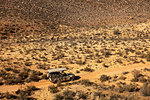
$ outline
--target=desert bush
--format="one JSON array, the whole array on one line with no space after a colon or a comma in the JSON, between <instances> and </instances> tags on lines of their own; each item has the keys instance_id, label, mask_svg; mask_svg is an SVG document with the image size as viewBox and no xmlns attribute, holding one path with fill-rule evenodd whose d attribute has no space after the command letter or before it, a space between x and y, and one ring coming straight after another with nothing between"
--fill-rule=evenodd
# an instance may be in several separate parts
<instances>
[{"instance_id":1,"label":"desert bush","mask_svg":"<svg viewBox=\"0 0 150 100\"><path fill-rule=\"evenodd\" d=\"M117 90L121 93L125 91L132 92L136 92L140 90L137 86L138 85L132 84L126 85L126 84L122 86L120 85L118 89Z\"/></svg>"},{"instance_id":2,"label":"desert bush","mask_svg":"<svg viewBox=\"0 0 150 100\"><path fill-rule=\"evenodd\" d=\"M108 64L104 63L103 62L103 66L106 68L110 67L109 66Z\"/></svg>"},{"instance_id":3,"label":"desert bush","mask_svg":"<svg viewBox=\"0 0 150 100\"><path fill-rule=\"evenodd\" d=\"M138 82L140 80L138 79L140 76L144 76L139 72L141 71L136 70L135 69L132 73L134 77L131 81L134 82Z\"/></svg>"},{"instance_id":4,"label":"desert bush","mask_svg":"<svg viewBox=\"0 0 150 100\"><path fill-rule=\"evenodd\" d=\"M95 62L100 63L104 62L103 61L99 59Z\"/></svg>"},{"instance_id":5,"label":"desert bush","mask_svg":"<svg viewBox=\"0 0 150 100\"><path fill-rule=\"evenodd\" d=\"M91 82L87 79L82 80L80 81L81 85L90 86L94 83L92 82Z\"/></svg>"},{"instance_id":6,"label":"desert bush","mask_svg":"<svg viewBox=\"0 0 150 100\"><path fill-rule=\"evenodd\" d=\"M5 94L4 93L0 93L0 99L1 99L5 98Z\"/></svg>"},{"instance_id":7,"label":"desert bush","mask_svg":"<svg viewBox=\"0 0 150 100\"><path fill-rule=\"evenodd\" d=\"M131 82L138 82L140 80L136 77L132 79L131 78Z\"/></svg>"},{"instance_id":8,"label":"desert bush","mask_svg":"<svg viewBox=\"0 0 150 100\"><path fill-rule=\"evenodd\" d=\"M119 79L124 80L126 79L126 77L122 75L122 76L119 77Z\"/></svg>"},{"instance_id":9,"label":"desert bush","mask_svg":"<svg viewBox=\"0 0 150 100\"><path fill-rule=\"evenodd\" d=\"M78 60L77 59L76 64L81 65L85 65L86 64L86 60Z\"/></svg>"},{"instance_id":10,"label":"desert bush","mask_svg":"<svg viewBox=\"0 0 150 100\"><path fill-rule=\"evenodd\" d=\"M28 68L24 67L23 70L24 72L29 73L31 70Z\"/></svg>"},{"instance_id":11,"label":"desert bush","mask_svg":"<svg viewBox=\"0 0 150 100\"><path fill-rule=\"evenodd\" d=\"M93 99L95 100L96 98L101 99L105 97L105 96L106 95L101 92L94 92L94 98Z\"/></svg>"},{"instance_id":12,"label":"desert bush","mask_svg":"<svg viewBox=\"0 0 150 100\"><path fill-rule=\"evenodd\" d=\"M78 91L77 94L77 100L81 100L79 99L86 100L88 97L89 96L82 91Z\"/></svg>"},{"instance_id":13,"label":"desert bush","mask_svg":"<svg viewBox=\"0 0 150 100\"><path fill-rule=\"evenodd\" d=\"M7 79L7 81L6 79L4 83L7 85L13 85L14 84L14 80L12 79Z\"/></svg>"},{"instance_id":14,"label":"desert bush","mask_svg":"<svg viewBox=\"0 0 150 100\"><path fill-rule=\"evenodd\" d=\"M101 75L100 80L102 82L103 82L107 81L111 79L111 77L106 75Z\"/></svg>"},{"instance_id":15,"label":"desert bush","mask_svg":"<svg viewBox=\"0 0 150 100\"><path fill-rule=\"evenodd\" d=\"M29 76L29 80L34 81L39 81L40 79L41 78L37 75L35 75L34 73Z\"/></svg>"},{"instance_id":16,"label":"desert bush","mask_svg":"<svg viewBox=\"0 0 150 100\"><path fill-rule=\"evenodd\" d=\"M32 91L30 92L35 91L39 89L35 86L26 86L28 87L24 90L27 91Z\"/></svg>"},{"instance_id":17,"label":"desert bush","mask_svg":"<svg viewBox=\"0 0 150 100\"><path fill-rule=\"evenodd\" d=\"M150 69L148 68L144 68L144 71L150 71Z\"/></svg>"},{"instance_id":18,"label":"desert bush","mask_svg":"<svg viewBox=\"0 0 150 100\"><path fill-rule=\"evenodd\" d=\"M138 78L139 82L145 83L146 81L147 83L147 79L146 79L142 76Z\"/></svg>"},{"instance_id":19,"label":"desert bush","mask_svg":"<svg viewBox=\"0 0 150 100\"><path fill-rule=\"evenodd\" d=\"M23 80L26 79L28 77L29 73L24 71L25 72L21 72L17 75Z\"/></svg>"},{"instance_id":20,"label":"desert bush","mask_svg":"<svg viewBox=\"0 0 150 100\"><path fill-rule=\"evenodd\" d=\"M6 71L2 70L1 69L0 77L5 77L3 76L7 75Z\"/></svg>"},{"instance_id":21,"label":"desert bush","mask_svg":"<svg viewBox=\"0 0 150 100\"><path fill-rule=\"evenodd\" d=\"M133 84L128 84L130 85L124 85L123 87L125 91L131 92L135 92L139 91L139 87L138 89L137 85Z\"/></svg>"},{"instance_id":22,"label":"desert bush","mask_svg":"<svg viewBox=\"0 0 150 100\"><path fill-rule=\"evenodd\" d=\"M60 94L56 94L54 98L54 100L63 100L64 97Z\"/></svg>"},{"instance_id":23,"label":"desert bush","mask_svg":"<svg viewBox=\"0 0 150 100\"><path fill-rule=\"evenodd\" d=\"M76 70L76 73L80 73L80 71L78 70Z\"/></svg>"},{"instance_id":24,"label":"desert bush","mask_svg":"<svg viewBox=\"0 0 150 100\"><path fill-rule=\"evenodd\" d=\"M42 79L49 79L47 76L47 74L43 74L42 77Z\"/></svg>"},{"instance_id":25,"label":"desert bush","mask_svg":"<svg viewBox=\"0 0 150 100\"><path fill-rule=\"evenodd\" d=\"M88 72L93 72L95 70L88 67L85 68L82 70Z\"/></svg>"},{"instance_id":26,"label":"desert bush","mask_svg":"<svg viewBox=\"0 0 150 100\"><path fill-rule=\"evenodd\" d=\"M32 70L31 73L35 75L39 75L37 76L43 75L43 73L39 71L36 71Z\"/></svg>"},{"instance_id":27,"label":"desert bush","mask_svg":"<svg viewBox=\"0 0 150 100\"><path fill-rule=\"evenodd\" d=\"M19 73L20 71L17 69L13 69L11 70L15 73Z\"/></svg>"},{"instance_id":28,"label":"desert bush","mask_svg":"<svg viewBox=\"0 0 150 100\"><path fill-rule=\"evenodd\" d=\"M118 30L114 30L113 34L116 35L120 35L122 33Z\"/></svg>"},{"instance_id":29,"label":"desert bush","mask_svg":"<svg viewBox=\"0 0 150 100\"><path fill-rule=\"evenodd\" d=\"M39 69L43 69L46 70L51 68L45 64L40 64L36 67Z\"/></svg>"},{"instance_id":30,"label":"desert bush","mask_svg":"<svg viewBox=\"0 0 150 100\"><path fill-rule=\"evenodd\" d=\"M16 94L18 94L18 99L21 100L30 100L28 98L30 97L28 97L30 93L27 92L22 90L18 90L17 89Z\"/></svg>"},{"instance_id":31,"label":"desert bush","mask_svg":"<svg viewBox=\"0 0 150 100\"><path fill-rule=\"evenodd\" d=\"M35 100L35 98L30 97L33 93L33 91L39 90L37 87L33 86L29 86L23 90L18 89L15 93L18 95L18 99L21 100Z\"/></svg>"},{"instance_id":32,"label":"desert bush","mask_svg":"<svg viewBox=\"0 0 150 100\"><path fill-rule=\"evenodd\" d=\"M6 99L16 99L18 97L14 95L7 92L5 95Z\"/></svg>"},{"instance_id":33,"label":"desert bush","mask_svg":"<svg viewBox=\"0 0 150 100\"><path fill-rule=\"evenodd\" d=\"M7 71L11 71L13 69L9 67L6 67L5 70Z\"/></svg>"},{"instance_id":34,"label":"desert bush","mask_svg":"<svg viewBox=\"0 0 150 100\"><path fill-rule=\"evenodd\" d=\"M32 64L32 62L25 62L26 67L27 66L31 66Z\"/></svg>"},{"instance_id":35,"label":"desert bush","mask_svg":"<svg viewBox=\"0 0 150 100\"><path fill-rule=\"evenodd\" d=\"M124 75L128 74L130 72L123 72Z\"/></svg>"},{"instance_id":36,"label":"desert bush","mask_svg":"<svg viewBox=\"0 0 150 100\"><path fill-rule=\"evenodd\" d=\"M64 100L74 100L74 98L76 94L75 92L69 90L65 90L63 93Z\"/></svg>"},{"instance_id":37,"label":"desert bush","mask_svg":"<svg viewBox=\"0 0 150 100\"><path fill-rule=\"evenodd\" d=\"M112 55L110 51L105 51L107 52L103 52L103 55L106 57L110 57L108 56Z\"/></svg>"},{"instance_id":38,"label":"desert bush","mask_svg":"<svg viewBox=\"0 0 150 100\"><path fill-rule=\"evenodd\" d=\"M143 85L140 89L140 93L144 96L150 96L150 87L148 83L147 83L143 84Z\"/></svg>"},{"instance_id":39,"label":"desert bush","mask_svg":"<svg viewBox=\"0 0 150 100\"><path fill-rule=\"evenodd\" d=\"M3 85L4 84L2 80L0 80L0 85Z\"/></svg>"},{"instance_id":40,"label":"desert bush","mask_svg":"<svg viewBox=\"0 0 150 100\"><path fill-rule=\"evenodd\" d=\"M58 88L53 85L51 86L49 86L48 89L51 93L55 93L59 92Z\"/></svg>"},{"instance_id":41,"label":"desert bush","mask_svg":"<svg viewBox=\"0 0 150 100\"><path fill-rule=\"evenodd\" d=\"M147 84L148 82L150 85L150 78L148 78L147 80Z\"/></svg>"}]
</instances>

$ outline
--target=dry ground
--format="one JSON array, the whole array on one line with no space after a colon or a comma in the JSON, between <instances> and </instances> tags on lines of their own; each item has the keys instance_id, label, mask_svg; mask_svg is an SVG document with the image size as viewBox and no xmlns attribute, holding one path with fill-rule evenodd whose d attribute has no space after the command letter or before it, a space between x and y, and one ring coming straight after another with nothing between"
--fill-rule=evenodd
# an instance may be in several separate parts
<instances>
[{"instance_id":1,"label":"dry ground","mask_svg":"<svg viewBox=\"0 0 150 100\"><path fill-rule=\"evenodd\" d=\"M150 94L149 87L150 79L149 72L150 64L150 20L149 22L150 14L149 8L150 2L147 0L83 0L35 0L0 0L0 72L0 92L11 92L9 93L0 94L0 98L6 99L27 98L32 97L43 100L44 99L54 99L58 100L65 99L65 100L72 99L91 99L95 100L104 99L133 99L137 100L139 99L148 100ZM68 71L80 76L80 79L72 82L67 83L57 84L53 87L52 83L49 82L46 77L47 69L54 68L60 68L65 66L68 70ZM31 85L37 86L40 90L35 89L35 87L26 87ZM21 92L14 92L19 89L22 89ZM17 95L15 96L10 96L10 94ZM66 94L68 92L71 94Z\"/></svg>"}]
</instances>

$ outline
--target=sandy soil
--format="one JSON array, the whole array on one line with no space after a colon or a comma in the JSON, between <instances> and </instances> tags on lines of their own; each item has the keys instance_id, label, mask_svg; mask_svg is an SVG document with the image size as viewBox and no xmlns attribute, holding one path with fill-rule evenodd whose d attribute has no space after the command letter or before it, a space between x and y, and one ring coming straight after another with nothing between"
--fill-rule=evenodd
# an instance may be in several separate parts
<instances>
[{"instance_id":1,"label":"sandy soil","mask_svg":"<svg viewBox=\"0 0 150 100\"><path fill-rule=\"evenodd\" d=\"M88 79L92 81L97 79L101 76L100 75L104 74L113 76L114 75L120 74L126 71L127 71L129 72L134 70L134 69L138 70L146 68L150 68L150 64L134 64L136 65L123 66L119 68L111 68L103 70L98 70L94 72L81 74L76 74L79 75L81 77L80 80L83 79ZM32 82L28 84L22 85L17 85L9 86L11 85L0 86L0 92L8 92L17 91L18 89L22 89L26 87L27 86L35 86L39 88L48 87L49 85L53 85L53 83L51 83L47 80L41 80L43 81L36 82Z\"/></svg>"},{"instance_id":2,"label":"sandy soil","mask_svg":"<svg viewBox=\"0 0 150 100\"><path fill-rule=\"evenodd\" d=\"M80 80L84 79L88 79L94 82L99 79L100 75L105 74L112 76L117 74L122 75L120 74L126 71L131 71L135 69L140 70L138 69L150 68L150 22L150 2L147 0L0 0L0 66L0 70L6 71L11 77L18 76L18 74L12 71L8 71L4 68L10 67L19 71L23 71L23 67L33 70L39 71L43 73L47 73L47 69L52 68L66 67L70 70L68 71L76 74L74 75L81 76ZM20 85L0 85L0 92L11 92L31 86L33 85L41 89L40 93L45 89L46 91L43 98L41 97L40 99L46 98L47 94L47 87L53 84L48 81L43 79L38 82L34 82L26 83L27 78L23 80L26 84ZM0 78L0 82L7 83L7 78L6 80L3 74ZM95 71L91 72L82 71L88 67ZM38 92L37 95L41 95ZM127 82L129 80L124 80Z\"/></svg>"}]
</instances>

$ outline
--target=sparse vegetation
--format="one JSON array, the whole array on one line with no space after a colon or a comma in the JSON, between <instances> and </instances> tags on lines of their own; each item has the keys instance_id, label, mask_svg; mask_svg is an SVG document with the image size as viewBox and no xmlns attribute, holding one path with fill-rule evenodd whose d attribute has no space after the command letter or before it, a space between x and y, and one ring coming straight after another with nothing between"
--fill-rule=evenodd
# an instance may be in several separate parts
<instances>
[{"instance_id":1,"label":"sparse vegetation","mask_svg":"<svg viewBox=\"0 0 150 100\"><path fill-rule=\"evenodd\" d=\"M102 82L103 82L107 81L111 79L111 77L106 75L101 75L100 80Z\"/></svg>"},{"instance_id":2,"label":"sparse vegetation","mask_svg":"<svg viewBox=\"0 0 150 100\"><path fill-rule=\"evenodd\" d=\"M142 85L144 86L142 87L141 87L140 91L143 96L150 96L150 87L148 83L146 83Z\"/></svg>"},{"instance_id":3,"label":"sparse vegetation","mask_svg":"<svg viewBox=\"0 0 150 100\"><path fill-rule=\"evenodd\" d=\"M150 96L150 85L149 87L150 79L150 69L146 68L143 70L135 70L132 72L124 70L127 67L138 64L139 68L148 67L150 60L150 33L149 12L148 12L150 4L147 0L140 1L132 0L121 1L117 0L106 0L69 0L69 2L66 0L61 1L59 0L20 0L2 0L0 10L0 87L12 85L30 86L30 82L45 82L48 78L46 73L49 68L60 68L64 67L76 73L77 75L76 79L70 82L65 82L61 84L57 83L57 86L52 85L44 90L49 92L42 97L52 94L55 100L87 100L85 99L94 100L108 100L141 100L136 98L141 92L141 97L143 100L143 96ZM33 92L38 89L33 86L24 89L16 91L16 93L0 93L0 99L8 99L31 100L35 98L32 98ZM116 76L108 76L106 70L113 69L116 73L110 72ZM106 71L104 74L98 72L100 71ZM81 77L82 80L76 81ZM30 11L26 9L30 7ZM144 84L142 88L140 84ZM131 97L126 95L131 94ZM42 91L41 94L46 93ZM119 67L122 71L118 70ZM45 99L44 97L39 99ZM134 10L130 8L134 8ZM133 66L133 68L137 68Z\"/></svg>"},{"instance_id":4,"label":"sparse vegetation","mask_svg":"<svg viewBox=\"0 0 150 100\"><path fill-rule=\"evenodd\" d=\"M53 85L51 86L49 86L48 89L51 93L55 93L59 92L58 88Z\"/></svg>"}]
</instances>

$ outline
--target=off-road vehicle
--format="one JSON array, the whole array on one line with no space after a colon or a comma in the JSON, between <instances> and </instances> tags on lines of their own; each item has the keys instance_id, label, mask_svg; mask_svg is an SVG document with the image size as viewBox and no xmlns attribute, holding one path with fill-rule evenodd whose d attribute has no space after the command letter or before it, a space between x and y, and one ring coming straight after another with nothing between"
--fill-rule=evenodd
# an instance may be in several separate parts
<instances>
[{"instance_id":1,"label":"off-road vehicle","mask_svg":"<svg viewBox=\"0 0 150 100\"><path fill-rule=\"evenodd\" d=\"M49 69L48 72L47 76L49 79L49 81L54 83L61 82L74 80L75 76L74 74L70 73L64 73L64 71L68 70L65 68L58 68L56 69Z\"/></svg>"}]
</instances>

